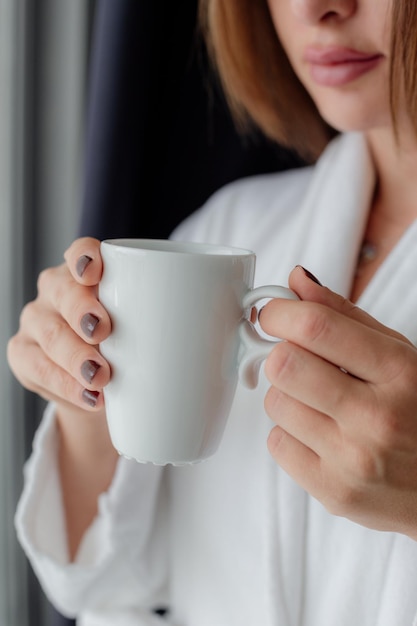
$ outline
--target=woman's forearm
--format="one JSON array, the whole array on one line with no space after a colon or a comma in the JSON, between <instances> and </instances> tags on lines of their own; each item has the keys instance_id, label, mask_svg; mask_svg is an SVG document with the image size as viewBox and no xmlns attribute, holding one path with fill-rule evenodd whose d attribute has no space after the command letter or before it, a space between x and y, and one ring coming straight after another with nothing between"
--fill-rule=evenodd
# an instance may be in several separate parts
<instances>
[{"instance_id":1,"label":"woman's forearm","mask_svg":"<svg viewBox=\"0 0 417 626\"><path fill-rule=\"evenodd\" d=\"M111 443L105 418L100 412L92 414L77 410L73 407L59 407L57 414L57 420L59 436L59 466L68 541L69 559L74 560L83 535L94 519L97 513L99 495L108 489L113 477L118 458L118 454Z\"/></svg>"}]
</instances>

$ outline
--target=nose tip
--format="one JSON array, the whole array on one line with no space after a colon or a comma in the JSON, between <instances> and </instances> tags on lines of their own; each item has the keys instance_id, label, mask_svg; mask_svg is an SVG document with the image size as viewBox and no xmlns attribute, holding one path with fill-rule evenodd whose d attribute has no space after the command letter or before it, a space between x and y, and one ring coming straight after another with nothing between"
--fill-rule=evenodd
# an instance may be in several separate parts
<instances>
[{"instance_id":1,"label":"nose tip","mask_svg":"<svg viewBox=\"0 0 417 626\"><path fill-rule=\"evenodd\" d=\"M345 19L353 14L356 8L357 0L292 0L292 9L297 18L308 24L312 24L325 21Z\"/></svg>"}]
</instances>

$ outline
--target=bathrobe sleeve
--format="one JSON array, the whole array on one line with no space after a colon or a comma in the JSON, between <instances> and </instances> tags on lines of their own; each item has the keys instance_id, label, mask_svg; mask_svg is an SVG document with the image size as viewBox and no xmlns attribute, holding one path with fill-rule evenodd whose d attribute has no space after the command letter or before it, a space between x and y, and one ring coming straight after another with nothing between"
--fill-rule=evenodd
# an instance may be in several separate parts
<instances>
[{"instance_id":1,"label":"bathrobe sleeve","mask_svg":"<svg viewBox=\"0 0 417 626\"><path fill-rule=\"evenodd\" d=\"M53 405L49 405L33 442L33 452L24 469L24 488L17 508L15 520L19 540L46 594L54 606L66 616L79 618L78 624L116 624L120 626L159 624L160 620L153 611L165 605L166 599L164 591L166 574L164 520L163 469L149 465L143 465L120 458L112 484L107 492L100 495L98 515L86 533L75 561L70 563L68 557L64 516L57 464L57 437Z\"/></svg>"}]
</instances>

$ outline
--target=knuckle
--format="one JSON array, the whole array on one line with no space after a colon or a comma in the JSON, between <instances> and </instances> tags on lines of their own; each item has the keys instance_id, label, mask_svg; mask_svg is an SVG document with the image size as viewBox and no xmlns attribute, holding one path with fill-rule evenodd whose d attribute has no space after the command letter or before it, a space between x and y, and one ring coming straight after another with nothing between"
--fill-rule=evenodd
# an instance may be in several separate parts
<instances>
[{"instance_id":1,"label":"knuckle","mask_svg":"<svg viewBox=\"0 0 417 626\"><path fill-rule=\"evenodd\" d=\"M384 360L382 357L380 364L383 382L373 387L375 400L373 404L372 413L368 414L374 441L383 450L396 449L394 448L408 449L414 444L416 432L415 408L417 404L417 393L415 383L417 364L415 349L401 342L397 347L397 354L392 354Z\"/></svg>"},{"instance_id":2,"label":"knuckle","mask_svg":"<svg viewBox=\"0 0 417 626\"><path fill-rule=\"evenodd\" d=\"M46 358L40 358L35 361L34 366L34 373L32 387L27 387L35 391L42 388L44 397L52 396L57 397L71 402L74 395L74 382L72 378L66 371L62 369L54 362Z\"/></svg>"},{"instance_id":3,"label":"knuckle","mask_svg":"<svg viewBox=\"0 0 417 626\"><path fill-rule=\"evenodd\" d=\"M46 268L40 272L37 282L38 296L37 300L46 300L54 309L59 310L61 309L60 303L68 294L70 285L69 282L69 274L64 265L59 265L61 266Z\"/></svg>"},{"instance_id":4,"label":"knuckle","mask_svg":"<svg viewBox=\"0 0 417 626\"><path fill-rule=\"evenodd\" d=\"M345 315L349 317L354 317L356 313L360 311L359 307L354 303L343 296L337 293L336 297L339 301L340 305L340 311Z\"/></svg>"},{"instance_id":5,"label":"knuckle","mask_svg":"<svg viewBox=\"0 0 417 626\"><path fill-rule=\"evenodd\" d=\"M383 477L384 472L383 469L384 465L382 457L379 453L373 452L369 449L361 449L357 451L354 460L354 473L357 484L371 484L380 482Z\"/></svg>"},{"instance_id":6,"label":"knuckle","mask_svg":"<svg viewBox=\"0 0 417 626\"><path fill-rule=\"evenodd\" d=\"M378 449L366 447L345 440L344 446L345 463L339 467L337 473L333 472L329 482L323 486L322 493L326 494L322 500L323 505L331 514L343 517L349 517L363 506L363 502L371 488L377 488L386 479L387 471L387 466L383 455L379 453Z\"/></svg>"},{"instance_id":7,"label":"knuckle","mask_svg":"<svg viewBox=\"0 0 417 626\"><path fill-rule=\"evenodd\" d=\"M278 424L282 423L282 418L287 412L290 403L288 396L283 392L274 386L271 386L265 395L264 400L264 407L266 415L274 422Z\"/></svg>"},{"instance_id":8,"label":"knuckle","mask_svg":"<svg viewBox=\"0 0 417 626\"><path fill-rule=\"evenodd\" d=\"M8 364L14 374L17 375L18 367L17 369L18 360L19 360L17 355L19 351L20 341L19 335L17 334L9 339L7 343L6 354Z\"/></svg>"},{"instance_id":9,"label":"knuckle","mask_svg":"<svg viewBox=\"0 0 417 626\"><path fill-rule=\"evenodd\" d=\"M42 327L40 331L40 344L45 353L49 354L53 353L55 347L61 333L63 333L66 327L66 324L62 318L56 318L46 324Z\"/></svg>"},{"instance_id":10,"label":"knuckle","mask_svg":"<svg viewBox=\"0 0 417 626\"><path fill-rule=\"evenodd\" d=\"M283 452L284 444L286 437L286 432L276 425L270 432L267 441L267 447L269 452L274 459L277 460L281 457Z\"/></svg>"},{"instance_id":11,"label":"knuckle","mask_svg":"<svg viewBox=\"0 0 417 626\"><path fill-rule=\"evenodd\" d=\"M44 388L48 388L53 374L54 364L47 358L43 357L35 360L33 364L33 374L32 378L35 384Z\"/></svg>"},{"instance_id":12,"label":"knuckle","mask_svg":"<svg viewBox=\"0 0 417 626\"><path fill-rule=\"evenodd\" d=\"M93 289L73 282L68 287L61 297L61 313L68 322L69 326L89 345L97 343L103 340L109 331L108 315L99 302ZM82 319L89 314L96 318L99 322L94 329L94 335L90 337L85 332L82 327Z\"/></svg>"},{"instance_id":13,"label":"knuckle","mask_svg":"<svg viewBox=\"0 0 417 626\"><path fill-rule=\"evenodd\" d=\"M74 372L79 372L81 365L84 361L88 359L83 348L79 348L73 350L69 356L69 371Z\"/></svg>"},{"instance_id":14,"label":"knuckle","mask_svg":"<svg viewBox=\"0 0 417 626\"><path fill-rule=\"evenodd\" d=\"M32 301L26 304L25 304L21 311L19 321L20 328L24 328L30 326L31 323L34 317L35 313L36 306L35 301Z\"/></svg>"},{"instance_id":15,"label":"knuckle","mask_svg":"<svg viewBox=\"0 0 417 626\"><path fill-rule=\"evenodd\" d=\"M297 366L297 360L295 351L290 343L286 342L282 342L276 345L268 357L265 364L265 373L270 382L279 388L287 380L291 380L295 373Z\"/></svg>"},{"instance_id":16,"label":"knuckle","mask_svg":"<svg viewBox=\"0 0 417 626\"><path fill-rule=\"evenodd\" d=\"M37 283L38 294L48 290L49 290L51 284L54 276L55 268L46 268L41 271L38 276Z\"/></svg>"},{"instance_id":17,"label":"knuckle","mask_svg":"<svg viewBox=\"0 0 417 626\"><path fill-rule=\"evenodd\" d=\"M22 337L19 332L8 340L6 354L9 367L12 373L19 383L28 390L36 392L38 388L34 381L33 370L31 366L32 362L31 358L27 353L27 342Z\"/></svg>"},{"instance_id":18,"label":"knuckle","mask_svg":"<svg viewBox=\"0 0 417 626\"><path fill-rule=\"evenodd\" d=\"M308 343L313 343L320 339L324 339L329 334L330 328L330 320L324 308L320 307L307 305L302 312L297 320L297 330L300 336Z\"/></svg>"},{"instance_id":19,"label":"knuckle","mask_svg":"<svg viewBox=\"0 0 417 626\"><path fill-rule=\"evenodd\" d=\"M326 491L327 495L322 502L328 512L339 517L349 517L358 506L362 498L361 491L354 485L345 480L336 484L335 484L330 492Z\"/></svg>"},{"instance_id":20,"label":"knuckle","mask_svg":"<svg viewBox=\"0 0 417 626\"><path fill-rule=\"evenodd\" d=\"M403 439L403 434L404 428L401 416L394 410L386 409L383 414L380 414L378 419L374 419L374 436L378 444L384 449L388 449L396 447L399 442Z\"/></svg>"},{"instance_id":21,"label":"knuckle","mask_svg":"<svg viewBox=\"0 0 417 626\"><path fill-rule=\"evenodd\" d=\"M15 377L22 385L30 390L34 390L30 383L30 379L27 374L30 369L28 369L28 361L31 361L27 354L27 344L19 332L8 340L7 344L6 355L8 364L11 371Z\"/></svg>"},{"instance_id":22,"label":"knuckle","mask_svg":"<svg viewBox=\"0 0 417 626\"><path fill-rule=\"evenodd\" d=\"M19 342L18 335L17 333L8 339L6 353L7 353L7 357L10 361L10 356L13 355L16 350L18 342Z\"/></svg>"},{"instance_id":23,"label":"knuckle","mask_svg":"<svg viewBox=\"0 0 417 626\"><path fill-rule=\"evenodd\" d=\"M416 348L400 340L396 340L392 345L392 349L382 356L379 365L382 381L386 384L395 385L398 389L399 394L403 394L415 389L415 383L417 364L417 352Z\"/></svg>"},{"instance_id":24,"label":"knuckle","mask_svg":"<svg viewBox=\"0 0 417 626\"><path fill-rule=\"evenodd\" d=\"M342 486L339 485L339 488L333 493L331 498L328 498L324 505L328 512L333 515L341 517L348 517L353 508L356 506L357 496L356 492L350 487L346 485Z\"/></svg>"},{"instance_id":25,"label":"knuckle","mask_svg":"<svg viewBox=\"0 0 417 626\"><path fill-rule=\"evenodd\" d=\"M274 387L270 387L265 395L264 402L264 407L267 415L272 418L272 416L276 413L279 408L280 400L282 396L280 391Z\"/></svg>"},{"instance_id":26,"label":"knuckle","mask_svg":"<svg viewBox=\"0 0 417 626\"><path fill-rule=\"evenodd\" d=\"M66 400L70 401L72 403L76 403L79 393L78 394L79 385L75 379L66 372L60 370L59 372L58 389L61 397Z\"/></svg>"},{"instance_id":27,"label":"knuckle","mask_svg":"<svg viewBox=\"0 0 417 626\"><path fill-rule=\"evenodd\" d=\"M369 424L369 432L372 433L372 437L374 444L381 454L386 451L407 447L414 441L413 432L415 429L414 423L415 417L414 410L411 414L411 420L407 418L407 413L401 405L401 399L406 397L406 394L399 394L398 399L393 405L392 399L384 394L369 409L367 415L367 420Z\"/></svg>"}]
</instances>

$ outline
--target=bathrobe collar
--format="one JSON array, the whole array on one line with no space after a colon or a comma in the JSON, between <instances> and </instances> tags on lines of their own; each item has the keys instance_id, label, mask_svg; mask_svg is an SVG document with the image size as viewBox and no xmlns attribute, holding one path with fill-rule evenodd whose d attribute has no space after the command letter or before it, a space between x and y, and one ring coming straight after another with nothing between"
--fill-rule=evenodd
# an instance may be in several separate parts
<instances>
[{"instance_id":1,"label":"bathrobe collar","mask_svg":"<svg viewBox=\"0 0 417 626\"><path fill-rule=\"evenodd\" d=\"M359 133L349 133L340 136L331 143L319 160L301 208L307 224L303 225L305 232L303 240L302 264L313 272L325 284L345 297L349 297L356 269L359 252L362 244L376 180L375 172L371 156L363 135ZM377 271L359 300L357 304L383 323L406 335L413 343L417 343L417 315L410 315L410 310L417 311L417 219L406 231L391 253Z\"/></svg>"},{"instance_id":2,"label":"bathrobe collar","mask_svg":"<svg viewBox=\"0 0 417 626\"><path fill-rule=\"evenodd\" d=\"M323 283L347 297L349 294L366 225L371 200L375 185L375 176L373 164L364 138L361 134L354 133L339 136L331 143L317 163L314 174L303 202L301 213L308 221L302 256L302 264L316 274Z\"/></svg>"}]
</instances>

